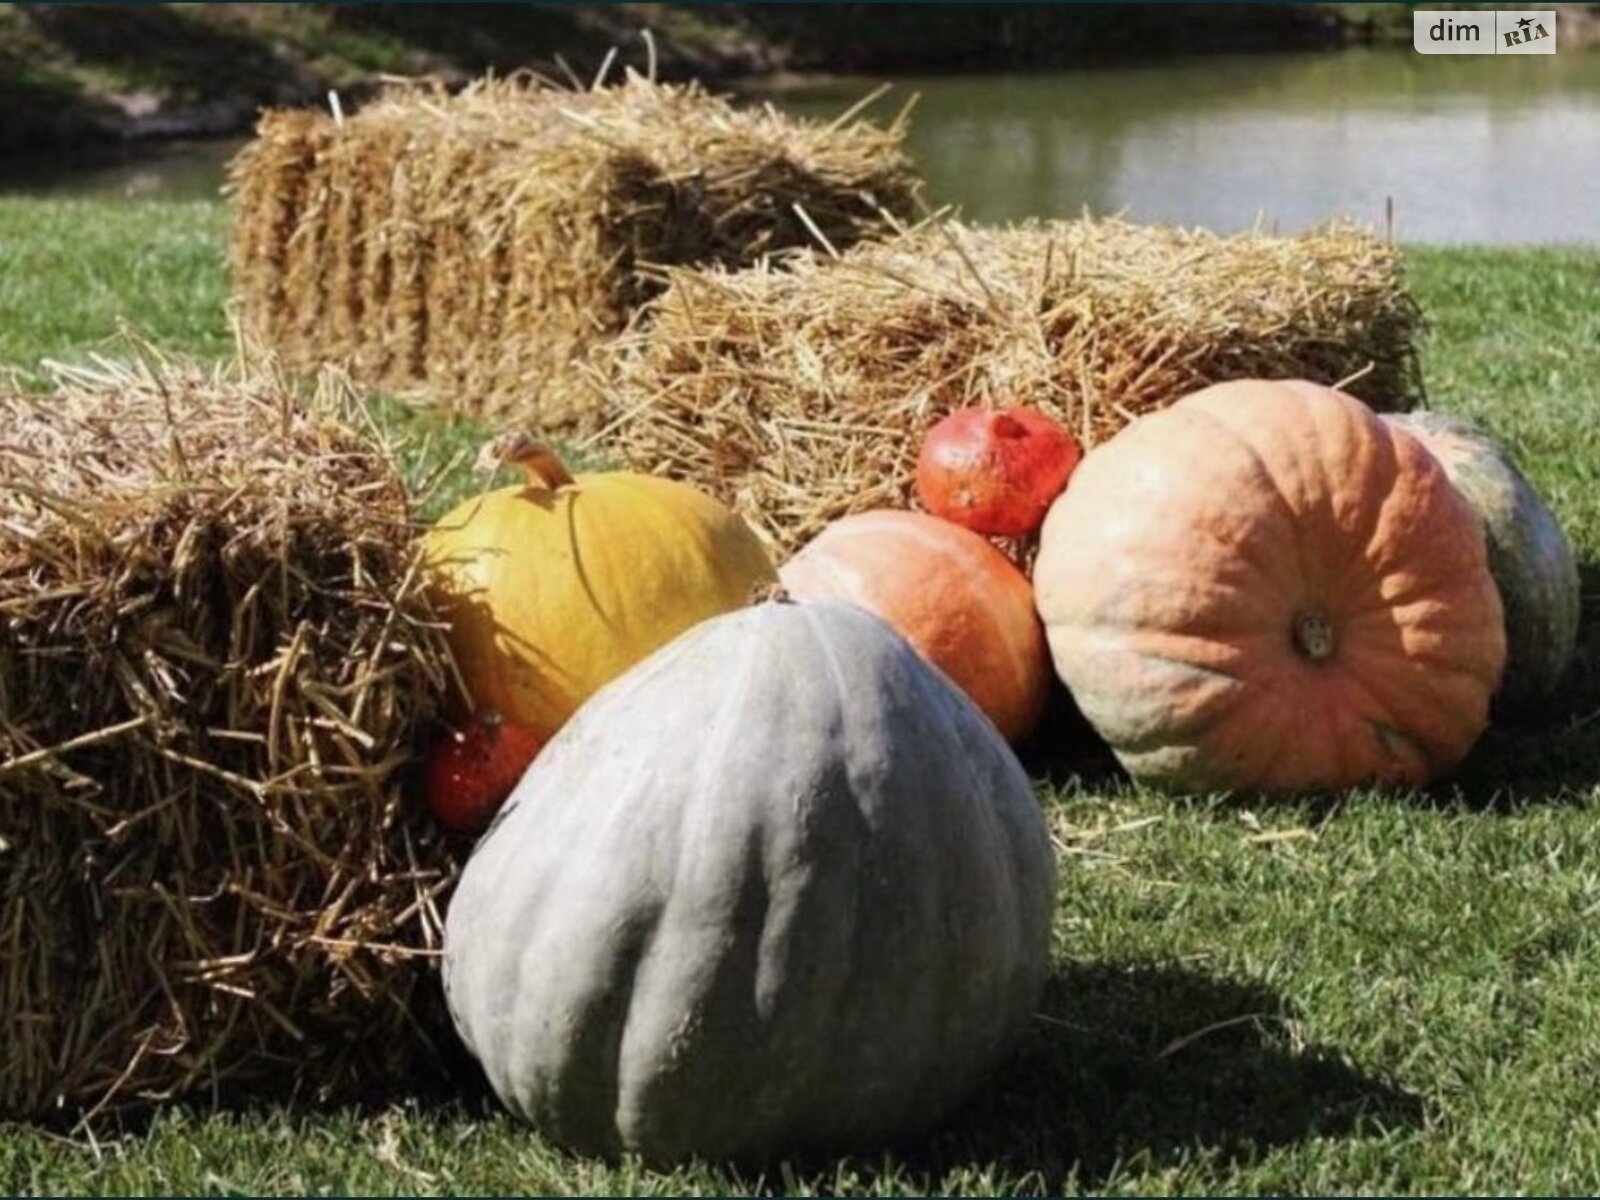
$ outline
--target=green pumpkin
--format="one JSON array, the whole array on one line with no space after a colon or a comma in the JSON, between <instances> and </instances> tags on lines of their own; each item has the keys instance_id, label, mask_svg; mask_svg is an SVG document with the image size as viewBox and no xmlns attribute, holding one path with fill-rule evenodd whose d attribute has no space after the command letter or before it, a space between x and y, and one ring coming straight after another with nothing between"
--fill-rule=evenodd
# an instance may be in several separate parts
<instances>
[{"instance_id":1,"label":"green pumpkin","mask_svg":"<svg viewBox=\"0 0 1600 1200\"><path fill-rule=\"evenodd\" d=\"M556 1140L585 1153L637 1152L650 1161L747 1159L871 1144L924 1129L947 1114L997 1065L1029 1018L1046 974L1055 869L1046 827L1023 770L990 721L952 683L879 618L844 603L765 603L702 623L597 693L541 753L466 866L449 911L444 943L444 981L456 1027L505 1105Z\"/></svg>"},{"instance_id":2,"label":"green pumpkin","mask_svg":"<svg viewBox=\"0 0 1600 1200\"><path fill-rule=\"evenodd\" d=\"M1553 693L1572 662L1576 649L1580 607L1579 575L1573 551L1556 518L1516 466L1508 452L1477 425L1462 417L1426 412L1384 417L1420 440L1444 468L1451 481L1485 523L1490 570L1501 593L1507 639L1507 664L1493 707L1497 716L1518 716L1534 709Z\"/></svg>"}]
</instances>

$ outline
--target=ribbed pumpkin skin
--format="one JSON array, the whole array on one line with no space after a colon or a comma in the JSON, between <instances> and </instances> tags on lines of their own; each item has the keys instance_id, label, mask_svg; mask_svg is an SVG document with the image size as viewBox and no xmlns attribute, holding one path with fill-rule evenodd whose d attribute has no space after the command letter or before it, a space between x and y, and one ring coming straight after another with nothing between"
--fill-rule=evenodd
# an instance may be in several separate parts
<instances>
[{"instance_id":1,"label":"ribbed pumpkin skin","mask_svg":"<svg viewBox=\"0 0 1600 1200\"><path fill-rule=\"evenodd\" d=\"M970 531L926 514L881 509L836 520L779 570L784 587L797 599L838 599L856 603L883 618L964 690L1011 741L1019 740L1035 727L1047 702L1050 683L1049 654L1026 577L987 540Z\"/></svg>"},{"instance_id":2,"label":"ribbed pumpkin skin","mask_svg":"<svg viewBox=\"0 0 1600 1200\"><path fill-rule=\"evenodd\" d=\"M1498 442L1466 418L1433 413L1414 413L1384 418L1418 438L1443 466L1447 475L1485 523L1490 571L1500 589L1507 643L1507 667L1493 706L1496 713L1507 716L1525 713L1549 697L1570 667L1576 651L1581 605L1580 578L1574 553L1557 520Z\"/></svg>"},{"instance_id":3,"label":"ribbed pumpkin skin","mask_svg":"<svg viewBox=\"0 0 1600 1200\"><path fill-rule=\"evenodd\" d=\"M447 916L443 978L457 1028L505 1105L565 1145L588 1153L638 1152L653 1161L752 1159L804 1149L866 1145L937 1122L997 1063L1030 1014L1046 972L1055 869L1044 822L1019 763L973 705L876 617L846 605L769 603L706 622L603 690L541 754L466 867Z\"/></svg>"},{"instance_id":4,"label":"ribbed pumpkin skin","mask_svg":"<svg viewBox=\"0 0 1600 1200\"><path fill-rule=\"evenodd\" d=\"M424 542L431 589L451 622L450 645L475 705L494 709L545 742L594 691L701 620L747 604L758 586L776 581L775 571L763 546L742 519L708 496L678 482L628 473L580 474L572 485L550 488L534 483L501 489L462 503L430 529Z\"/></svg>"},{"instance_id":5,"label":"ribbed pumpkin skin","mask_svg":"<svg viewBox=\"0 0 1600 1200\"><path fill-rule=\"evenodd\" d=\"M1348 396L1310 383L1245 381L1210 387L1132 425L1088 456L1045 522L1033 580L1057 669L1083 711L1134 777L1177 790L1337 788L1371 780L1422 782L1458 763L1480 734L1506 657L1499 600L1487 568L1481 524L1426 449Z\"/></svg>"}]
</instances>

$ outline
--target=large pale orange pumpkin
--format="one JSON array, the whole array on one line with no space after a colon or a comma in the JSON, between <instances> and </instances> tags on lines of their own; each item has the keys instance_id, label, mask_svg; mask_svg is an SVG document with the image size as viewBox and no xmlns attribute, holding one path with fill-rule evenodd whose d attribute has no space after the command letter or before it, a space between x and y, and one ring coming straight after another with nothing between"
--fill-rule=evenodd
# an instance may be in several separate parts
<instances>
[{"instance_id":1,"label":"large pale orange pumpkin","mask_svg":"<svg viewBox=\"0 0 1600 1200\"><path fill-rule=\"evenodd\" d=\"M837 599L854 603L880 616L967 693L1008 739L1016 740L1032 730L1042 713L1050 684L1049 657L1026 577L1002 554L981 536L935 517L906 511L878 510L845 517L829 526L779 571L784 587L797 599Z\"/></svg>"},{"instance_id":2,"label":"large pale orange pumpkin","mask_svg":"<svg viewBox=\"0 0 1600 1200\"><path fill-rule=\"evenodd\" d=\"M542 742L547 741L593 692L690 627L749 602L754 592L777 581L771 560L748 524L717 501L680 482L623 472L571 476L551 451L527 439L511 438L499 448L506 459L523 467L527 482L470 499L439 520L423 541L429 587L450 622L449 644L474 706L492 708Z\"/></svg>"},{"instance_id":3,"label":"large pale orange pumpkin","mask_svg":"<svg viewBox=\"0 0 1600 1200\"><path fill-rule=\"evenodd\" d=\"M1506 655L1499 600L1487 566L1482 525L1423 446L1342 393L1310 383L1243 381L1210 387L1133 424L1087 457L1046 519L1034 573L1036 598L1058 672L1087 716L1135 777L1180 790L1334 788L1371 780L1423 782L1460 761L1482 731Z\"/></svg>"}]
</instances>

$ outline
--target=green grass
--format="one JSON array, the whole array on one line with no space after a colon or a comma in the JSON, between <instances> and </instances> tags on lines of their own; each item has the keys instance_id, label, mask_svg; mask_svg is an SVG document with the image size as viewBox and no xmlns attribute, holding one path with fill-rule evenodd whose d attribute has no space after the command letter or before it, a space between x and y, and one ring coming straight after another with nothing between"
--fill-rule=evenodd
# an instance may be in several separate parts
<instances>
[{"instance_id":1,"label":"green grass","mask_svg":"<svg viewBox=\"0 0 1600 1200\"><path fill-rule=\"evenodd\" d=\"M70 201L36 203L0 201L0 364L20 365L36 381L41 360L95 353L116 342L119 328L125 325L156 341L204 355L223 354L231 342L224 310L226 277L222 259L227 220L225 207L213 202L173 203Z\"/></svg>"},{"instance_id":2,"label":"green grass","mask_svg":"<svg viewBox=\"0 0 1600 1200\"><path fill-rule=\"evenodd\" d=\"M331 1113L286 1109L218 1115L178 1108L140 1129L73 1140L23 1126L0 1129L0 1191L737 1193L753 1191L1464 1192L1586 1192L1600 1174L1600 378L1600 253L1586 251L1415 250L1414 282L1434 325L1423 352L1434 406L1468 411L1509 440L1562 519L1585 562L1586 624L1580 669L1543 722L1492 731L1454 784L1423 795L1368 791L1321 803L1174 802L1123 785L1093 763L1040 784L1063 849L1056 974L1027 1044L1004 1074L941 1132L879 1156L803 1162L758 1173L703 1167L667 1174L569 1157L496 1112L483 1098L397 1098L393 1106ZM124 319L162 342L210 355L226 347L221 213L215 206L0 202L0 357L31 371L40 359L94 352ZM472 428L412 422L435 439L417 474L477 436Z\"/></svg>"}]
</instances>

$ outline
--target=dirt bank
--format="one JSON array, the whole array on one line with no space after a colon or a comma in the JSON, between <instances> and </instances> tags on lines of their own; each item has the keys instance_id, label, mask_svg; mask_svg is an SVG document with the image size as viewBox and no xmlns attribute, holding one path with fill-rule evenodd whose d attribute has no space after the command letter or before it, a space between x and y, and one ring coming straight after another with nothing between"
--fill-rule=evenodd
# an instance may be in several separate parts
<instances>
[{"instance_id":1,"label":"dirt bank","mask_svg":"<svg viewBox=\"0 0 1600 1200\"><path fill-rule=\"evenodd\" d=\"M652 56L661 76L719 81L813 73L1015 70L1203 52L1325 48L1360 41L1410 41L1409 5L1297 4L918 5L906 4L753 5L231 4L65 5L0 3L0 152L111 140L219 135L246 131L261 106L321 102L331 88L355 105L386 75L434 74L459 82L488 70L503 72L530 66L552 76L589 80L614 47L620 61L644 68ZM1561 18L1565 44L1600 31L1600 5L1568 5Z\"/></svg>"}]
</instances>

